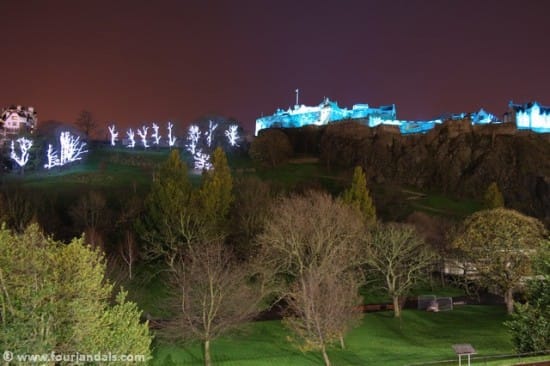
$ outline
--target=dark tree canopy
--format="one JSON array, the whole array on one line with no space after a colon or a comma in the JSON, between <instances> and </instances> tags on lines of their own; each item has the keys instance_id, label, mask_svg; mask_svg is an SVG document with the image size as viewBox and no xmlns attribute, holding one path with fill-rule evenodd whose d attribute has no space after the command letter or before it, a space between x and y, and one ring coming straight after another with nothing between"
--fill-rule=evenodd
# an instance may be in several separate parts
<instances>
[{"instance_id":1,"label":"dark tree canopy","mask_svg":"<svg viewBox=\"0 0 550 366\"><path fill-rule=\"evenodd\" d=\"M287 135L279 129L268 129L262 131L253 141L249 150L249 154L251 158L263 164L273 167L285 162L293 155L293 148Z\"/></svg>"}]
</instances>

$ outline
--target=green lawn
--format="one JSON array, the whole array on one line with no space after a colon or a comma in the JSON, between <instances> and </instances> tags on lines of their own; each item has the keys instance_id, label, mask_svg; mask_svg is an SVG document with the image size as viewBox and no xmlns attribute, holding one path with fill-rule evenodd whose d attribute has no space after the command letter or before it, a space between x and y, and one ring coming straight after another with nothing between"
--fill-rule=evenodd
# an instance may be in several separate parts
<instances>
[{"instance_id":1,"label":"green lawn","mask_svg":"<svg viewBox=\"0 0 550 366\"><path fill-rule=\"evenodd\" d=\"M430 285L429 283L417 283L411 290L408 295L408 298L414 298L420 295L435 295L439 297L456 297L465 295L464 290L453 286L442 286L439 284ZM380 304L385 303L389 304L392 303L392 299L384 289L376 286L366 286L360 289L360 293L363 298L364 304Z\"/></svg>"},{"instance_id":2,"label":"green lawn","mask_svg":"<svg viewBox=\"0 0 550 366\"><path fill-rule=\"evenodd\" d=\"M430 313L413 310L404 310L402 320L392 318L392 312L366 313L361 325L346 336L347 350L331 349L329 353L334 365L403 365L415 363L455 359L451 344L462 343L471 343L478 352L478 357L500 354L513 354L513 349L509 335L502 323L507 317L504 307L478 306L458 306L451 312ZM213 342L212 353L215 364L227 366L232 365L322 365L321 355L315 353L302 353L293 347L287 340L288 332L284 329L279 321L253 322L241 333L227 336ZM158 344L155 349L153 365L202 365L202 356L200 346L196 344L181 346Z\"/></svg>"}]
</instances>

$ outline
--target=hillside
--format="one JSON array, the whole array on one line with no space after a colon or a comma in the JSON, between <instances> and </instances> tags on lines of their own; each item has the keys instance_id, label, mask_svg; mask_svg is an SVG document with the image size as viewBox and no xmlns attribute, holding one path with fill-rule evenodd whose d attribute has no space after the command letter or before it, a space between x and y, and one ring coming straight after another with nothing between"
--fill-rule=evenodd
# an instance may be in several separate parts
<instances>
[{"instance_id":1,"label":"hillside","mask_svg":"<svg viewBox=\"0 0 550 366\"><path fill-rule=\"evenodd\" d=\"M326 166L333 167L337 166L346 168L361 164L366 171L372 184L409 186L422 190L433 190L461 197L480 198L490 183L496 182L503 193L507 206L550 222L550 135L518 131L510 125L473 126L467 121L452 121L438 126L425 135L402 135L390 125L372 128L353 122L343 122L320 127L309 126L305 128L285 130L297 152L317 155Z\"/></svg>"}]
</instances>

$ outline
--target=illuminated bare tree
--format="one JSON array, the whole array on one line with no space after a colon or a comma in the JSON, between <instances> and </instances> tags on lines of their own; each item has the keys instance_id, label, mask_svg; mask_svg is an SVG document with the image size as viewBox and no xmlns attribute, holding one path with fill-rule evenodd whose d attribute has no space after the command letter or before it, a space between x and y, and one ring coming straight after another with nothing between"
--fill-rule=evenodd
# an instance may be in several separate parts
<instances>
[{"instance_id":1,"label":"illuminated bare tree","mask_svg":"<svg viewBox=\"0 0 550 366\"><path fill-rule=\"evenodd\" d=\"M128 143L127 147L132 148L134 148L136 143L135 140L135 135L134 131L130 128L126 133L129 140L129 145Z\"/></svg>"},{"instance_id":2,"label":"illuminated bare tree","mask_svg":"<svg viewBox=\"0 0 550 366\"><path fill-rule=\"evenodd\" d=\"M116 128L114 124L110 126L108 126L109 133L110 131L111 141L111 146L115 146L115 144L117 140L118 136L118 131L117 133Z\"/></svg>"},{"instance_id":3,"label":"illuminated bare tree","mask_svg":"<svg viewBox=\"0 0 550 366\"><path fill-rule=\"evenodd\" d=\"M51 144L49 144L48 147L47 154L47 158L48 162L43 166L47 169L50 169L56 166L60 166L60 162L57 151L55 150Z\"/></svg>"},{"instance_id":4,"label":"illuminated bare tree","mask_svg":"<svg viewBox=\"0 0 550 366\"><path fill-rule=\"evenodd\" d=\"M85 149L86 143L81 141L79 136L73 136L69 131L65 131L60 133L60 143L61 147L60 152L60 156L59 160L61 165L65 165L65 164L79 160L81 160L84 153L89 152Z\"/></svg>"},{"instance_id":5,"label":"illuminated bare tree","mask_svg":"<svg viewBox=\"0 0 550 366\"><path fill-rule=\"evenodd\" d=\"M172 134L173 124L170 122L168 122L168 143L170 147L172 147L174 146L176 141L176 137L173 137Z\"/></svg>"},{"instance_id":6,"label":"illuminated bare tree","mask_svg":"<svg viewBox=\"0 0 550 366\"><path fill-rule=\"evenodd\" d=\"M237 142L239 138L238 131L238 125L230 125L226 131L225 130L225 135L228 139L229 143L232 147L239 146Z\"/></svg>"},{"instance_id":7,"label":"illuminated bare tree","mask_svg":"<svg viewBox=\"0 0 550 366\"><path fill-rule=\"evenodd\" d=\"M33 144L32 140L22 137L15 140L18 144L20 152L20 155L17 154L15 150L15 143L12 139L11 144L11 150L10 155L11 159L15 161L20 167L24 167L28 163L29 157L29 151Z\"/></svg>"},{"instance_id":8,"label":"illuminated bare tree","mask_svg":"<svg viewBox=\"0 0 550 366\"><path fill-rule=\"evenodd\" d=\"M197 150L197 151L193 157L194 161L194 168L198 170L209 170L213 167L210 161L210 155L206 153L203 153L201 150Z\"/></svg>"},{"instance_id":9,"label":"illuminated bare tree","mask_svg":"<svg viewBox=\"0 0 550 366\"><path fill-rule=\"evenodd\" d=\"M188 134L187 138L188 142L186 145L187 150L193 155L195 155L197 151L196 150L198 142L200 138L201 132L198 126L196 125L191 125L188 130Z\"/></svg>"},{"instance_id":10,"label":"illuminated bare tree","mask_svg":"<svg viewBox=\"0 0 550 366\"><path fill-rule=\"evenodd\" d=\"M159 145L161 137L159 134L159 126L155 123L152 124L153 131L152 136L154 140L153 142L155 145Z\"/></svg>"},{"instance_id":11,"label":"illuminated bare tree","mask_svg":"<svg viewBox=\"0 0 550 366\"><path fill-rule=\"evenodd\" d=\"M218 126L218 124L210 120L209 123L209 129L207 135L207 144L209 148L212 146L212 143L214 131Z\"/></svg>"},{"instance_id":12,"label":"illuminated bare tree","mask_svg":"<svg viewBox=\"0 0 550 366\"><path fill-rule=\"evenodd\" d=\"M147 142L147 136L149 127L147 126L142 126L142 128L137 130L137 133L140 137L144 148L148 148L149 146Z\"/></svg>"}]
</instances>

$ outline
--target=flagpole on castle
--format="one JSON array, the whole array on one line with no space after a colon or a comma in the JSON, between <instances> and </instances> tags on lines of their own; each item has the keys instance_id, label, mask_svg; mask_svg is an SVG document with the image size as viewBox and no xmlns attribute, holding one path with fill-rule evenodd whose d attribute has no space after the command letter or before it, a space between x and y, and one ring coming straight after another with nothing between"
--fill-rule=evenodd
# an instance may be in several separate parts
<instances>
[{"instance_id":1,"label":"flagpole on castle","mask_svg":"<svg viewBox=\"0 0 550 366\"><path fill-rule=\"evenodd\" d=\"M297 89L295 90L296 96L296 106L300 105L299 104L299 89Z\"/></svg>"}]
</instances>

